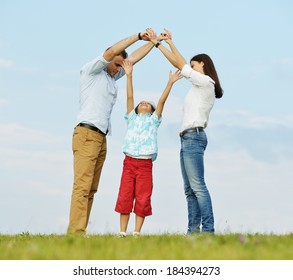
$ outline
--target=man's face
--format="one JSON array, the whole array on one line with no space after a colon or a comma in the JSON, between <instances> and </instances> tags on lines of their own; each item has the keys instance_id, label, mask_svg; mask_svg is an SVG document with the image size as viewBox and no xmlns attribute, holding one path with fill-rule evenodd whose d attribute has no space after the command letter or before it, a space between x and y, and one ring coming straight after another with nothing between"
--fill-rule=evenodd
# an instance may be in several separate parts
<instances>
[{"instance_id":1,"label":"man's face","mask_svg":"<svg viewBox=\"0 0 293 280\"><path fill-rule=\"evenodd\" d=\"M124 59L120 54L119 56L117 56L111 61L107 67L107 71L110 76L113 77L120 71L122 66L122 61L123 63Z\"/></svg>"}]
</instances>

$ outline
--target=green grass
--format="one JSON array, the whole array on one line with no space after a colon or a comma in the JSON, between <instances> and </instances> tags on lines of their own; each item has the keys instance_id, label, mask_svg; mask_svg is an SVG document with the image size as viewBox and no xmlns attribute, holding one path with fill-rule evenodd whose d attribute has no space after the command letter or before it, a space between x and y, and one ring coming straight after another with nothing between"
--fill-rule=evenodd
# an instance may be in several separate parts
<instances>
[{"instance_id":1,"label":"green grass","mask_svg":"<svg viewBox=\"0 0 293 280\"><path fill-rule=\"evenodd\" d=\"M32 235L28 233L24 233L16 235L0 235L0 259L3 260L293 260L293 234L283 235L272 235L250 234L244 235L240 234L208 235L194 235L190 236L165 234L166 235L143 235L137 238L130 236L123 238L118 237L114 235L92 235L84 237L72 237L64 235Z\"/></svg>"}]
</instances>

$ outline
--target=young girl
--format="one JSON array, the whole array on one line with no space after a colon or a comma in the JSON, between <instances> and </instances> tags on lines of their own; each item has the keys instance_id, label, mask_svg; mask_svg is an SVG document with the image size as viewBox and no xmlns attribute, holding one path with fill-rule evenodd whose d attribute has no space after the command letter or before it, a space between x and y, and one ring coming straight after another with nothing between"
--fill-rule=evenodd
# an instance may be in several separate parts
<instances>
[{"instance_id":1,"label":"young girl","mask_svg":"<svg viewBox=\"0 0 293 280\"><path fill-rule=\"evenodd\" d=\"M188 225L187 234L201 232L214 233L214 219L211 198L204 179L204 154L207 144L207 137L204 130L207 126L210 112L214 104L215 98L221 98L223 93L217 73L212 60L207 54L199 54L190 59L190 66L175 46L170 32L166 30L156 39L150 38L154 45L159 49L172 65L181 71L182 76L186 78L191 84L191 89L186 95L183 107L183 116L182 129L180 134L181 142L180 161L188 212ZM164 47L159 40L164 40L169 45L170 50Z\"/></svg>"},{"instance_id":2,"label":"young girl","mask_svg":"<svg viewBox=\"0 0 293 280\"><path fill-rule=\"evenodd\" d=\"M158 150L157 145L157 131L161 121L161 117L165 102L169 94L174 83L182 77L179 71L172 73L170 70L168 83L157 104L157 109L154 102L142 101L134 109L134 103L132 77L133 65L128 61L123 61L123 67L127 76L127 113L125 117L127 124L127 130L123 146L123 151L125 155L121 180L115 211L120 213L120 236L126 236L126 233L131 211L136 213L134 235L139 235L144 222L145 217L152 215L151 198L153 185L152 176L152 162L156 159Z\"/></svg>"}]
</instances>

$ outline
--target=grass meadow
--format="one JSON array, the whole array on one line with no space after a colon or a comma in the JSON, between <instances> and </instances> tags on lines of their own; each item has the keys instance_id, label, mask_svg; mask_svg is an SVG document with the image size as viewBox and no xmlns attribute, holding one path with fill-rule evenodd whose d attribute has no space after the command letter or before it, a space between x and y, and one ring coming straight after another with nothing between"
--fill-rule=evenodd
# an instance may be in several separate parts
<instances>
[{"instance_id":1,"label":"grass meadow","mask_svg":"<svg viewBox=\"0 0 293 280\"><path fill-rule=\"evenodd\" d=\"M63 235L34 235L26 233L15 235L0 235L0 259L3 260L293 260L293 234L281 235L243 234L203 235L189 235L191 236L169 234L155 235L144 235L137 237L128 236L124 238L109 234L107 235L90 235L83 237L74 237Z\"/></svg>"}]
</instances>

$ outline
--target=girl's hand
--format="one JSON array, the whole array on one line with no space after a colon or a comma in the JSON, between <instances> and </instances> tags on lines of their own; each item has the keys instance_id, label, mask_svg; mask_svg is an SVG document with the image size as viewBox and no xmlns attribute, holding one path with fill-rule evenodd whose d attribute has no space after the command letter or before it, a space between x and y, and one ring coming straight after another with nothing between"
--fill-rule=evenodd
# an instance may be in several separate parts
<instances>
[{"instance_id":1,"label":"girl's hand","mask_svg":"<svg viewBox=\"0 0 293 280\"><path fill-rule=\"evenodd\" d=\"M131 62L129 60L125 60L122 62L122 66L124 70L126 75L131 75L133 70L133 66Z\"/></svg>"},{"instance_id":2,"label":"girl's hand","mask_svg":"<svg viewBox=\"0 0 293 280\"><path fill-rule=\"evenodd\" d=\"M181 71L179 70L175 71L177 72L172 73L172 72L170 69L169 76L169 80L172 84L174 83L183 77L181 74Z\"/></svg>"}]
</instances>

